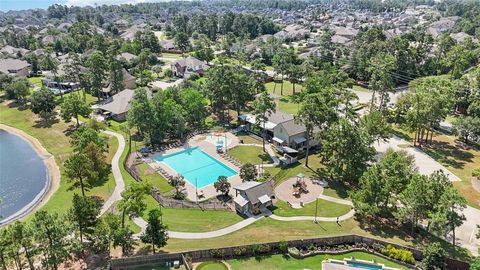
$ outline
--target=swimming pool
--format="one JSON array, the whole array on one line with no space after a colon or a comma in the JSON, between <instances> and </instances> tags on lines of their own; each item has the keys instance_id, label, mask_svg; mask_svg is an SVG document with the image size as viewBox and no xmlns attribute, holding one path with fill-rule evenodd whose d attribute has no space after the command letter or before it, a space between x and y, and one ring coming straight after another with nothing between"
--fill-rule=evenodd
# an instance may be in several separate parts
<instances>
[{"instance_id":1,"label":"swimming pool","mask_svg":"<svg viewBox=\"0 0 480 270\"><path fill-rule=\"evenodd\" d=\"M357 262L353 261L349 261L348 260L347 265L362 269L375 270L379 270L383 269L383 266L379 265L375 265L370 263Z\"/></svg>"},{"instance_id":2,"label":"swimming pool","mask_svg":"<svg viewBox=\"0 0 480 270\"><path fill-rule=\"evenodd\" d=\"M155 160L165 164L184 177L191 185L195 186L196 181L198 188L202 188L212 184L221 176L231 177L237 174L234 170L230 168L213 157L204 152L199 147L194 147L182 151L156 158Z\"/></svg>"}]
</instances>

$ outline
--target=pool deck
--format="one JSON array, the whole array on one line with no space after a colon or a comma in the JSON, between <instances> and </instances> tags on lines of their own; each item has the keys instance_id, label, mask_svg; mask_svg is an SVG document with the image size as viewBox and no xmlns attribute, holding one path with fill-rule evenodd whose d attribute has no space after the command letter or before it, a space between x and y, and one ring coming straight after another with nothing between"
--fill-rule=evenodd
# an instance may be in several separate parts
<instances>
[{"instance_id":1,"label":"pool deck","mask_svg":"<svg viewBox=\"0 0 480 270\"><path fill-rule=\"evenodd\" d=\"M143 160L155 170L161 168L171 175L177 175L177 172L175 171L167 165L161 162L157 162L155 159L162 156L172 154L189 148L198 147L203 151L216 159L235 171L237 174L228 178L228 180L231 184L232 187L241 183L242 181L239 175L239 168L232 163L217 154L215 144L206 138L212 134L201 134L193 137L187 141L184 145L161 152L157 152L148 156L149 157ZM204 197L198 198L198 201L203 201L213 197L219 194L215 189L212 184L202 188L198 188L199 193L203 192ZM195 186L186 181L185 189L186 187L187 200L196 201L197 199ZM226 134L228 143L227 150L239 145L238 137L228 132ZM231 187L230 194L235 195L234 191Z\"/></svg>"}]
</instances>

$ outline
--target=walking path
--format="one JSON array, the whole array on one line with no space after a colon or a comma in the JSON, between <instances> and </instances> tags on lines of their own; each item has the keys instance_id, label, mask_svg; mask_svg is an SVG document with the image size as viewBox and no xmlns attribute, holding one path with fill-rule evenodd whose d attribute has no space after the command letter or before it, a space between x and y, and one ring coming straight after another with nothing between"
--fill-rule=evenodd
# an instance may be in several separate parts
<instances>
[{"instance_id":1,"label":"walking path","mask_svg":"<svg viewBox=\"0 0 480 270\"><path fill-rule=\"evenodd\" d=\"M105 134L116 137L119 143L117 150L115 153L111 163L112 167L112 171L116 185L114 191L104 204L101 210L100 215L102 215L112 207L114 203L121 199L121 193L124 191L125 187L124 181L119 166L120 162L120 158L124 150L125 146L125 142L124 137L120 134L110 131L104 131Z\"/></svg>"}]
</instances>

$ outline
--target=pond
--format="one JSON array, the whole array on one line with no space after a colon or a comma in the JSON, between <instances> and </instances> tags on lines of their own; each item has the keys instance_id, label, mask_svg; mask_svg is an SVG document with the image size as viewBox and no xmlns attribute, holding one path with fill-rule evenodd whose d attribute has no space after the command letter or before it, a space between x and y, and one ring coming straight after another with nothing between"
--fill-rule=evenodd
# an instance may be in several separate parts
<instances>
[{"instance_id":1,"label":"pond","mask_svg":"<svg viewBox=\"0 0 480 270\"><path fill-rule=\"evenodd\" d=\"M16 218L29 211L44 194L48 186L48 170L42 158L29 143L16 135L10 133L0 129L0 225L8 222Z\"/></svg>"}]
</instances>

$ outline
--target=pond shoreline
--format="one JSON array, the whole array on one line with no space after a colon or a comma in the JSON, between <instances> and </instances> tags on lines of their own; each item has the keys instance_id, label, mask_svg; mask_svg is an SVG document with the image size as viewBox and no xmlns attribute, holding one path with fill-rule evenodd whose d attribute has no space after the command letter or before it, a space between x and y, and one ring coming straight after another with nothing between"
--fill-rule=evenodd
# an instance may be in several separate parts
<instances>
[{"instance_id":1,"label":"pond shoreline","mask_svg":"<svg viewBox=\"0 0 480 270\"><path fill-rule=\"evenodd\" d=\"M25 132L21 130L4 124L0 124L0 129L19 137L31 145L37 154L42 158L47 170L47 180L45 185L41 192L27 205L12 215L1 221L0 226L4 226L14 222L41 208L59 188L60 182L60 170L55 160L55 157L47 151L39 141Z\"/></svg>"}]
</instances>

